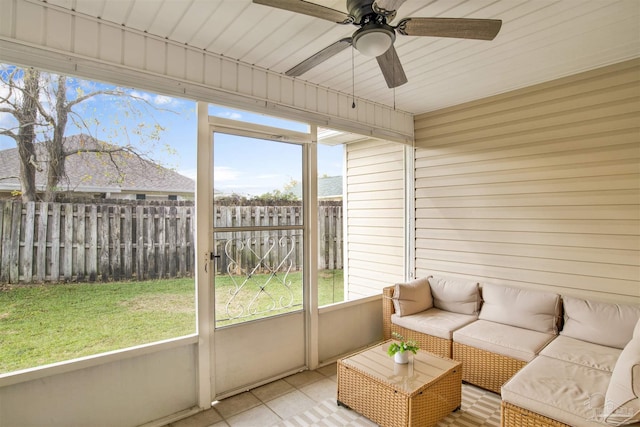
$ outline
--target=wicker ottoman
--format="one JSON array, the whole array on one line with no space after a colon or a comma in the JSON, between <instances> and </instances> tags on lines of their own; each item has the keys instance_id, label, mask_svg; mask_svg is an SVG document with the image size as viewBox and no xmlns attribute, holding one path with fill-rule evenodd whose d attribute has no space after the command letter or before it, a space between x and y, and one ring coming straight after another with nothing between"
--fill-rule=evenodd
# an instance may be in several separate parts
<instances>
[{"instance_id":1,"label":"wicker ottoman","mask_svg":"<svg viewBox=\"0 0 640 427\"><path fill-rule=\"evenodd\" d=\"M337 365L338 389L338 404L348 407L363 415L383 427L402 426L425 427L432 426L451 412L460 408L461 401L462 366L460 362L438 356L421 350L411 358L409 364L403 365L396 364L386 351L391 341L386 342L340 360Z\"/></svg>"}]
</instances>

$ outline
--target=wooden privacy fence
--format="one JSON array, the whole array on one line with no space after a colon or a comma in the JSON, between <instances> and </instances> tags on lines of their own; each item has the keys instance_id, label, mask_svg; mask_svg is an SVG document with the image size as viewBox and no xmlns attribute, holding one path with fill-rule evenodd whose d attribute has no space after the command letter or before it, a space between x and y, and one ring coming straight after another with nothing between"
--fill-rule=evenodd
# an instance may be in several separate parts
<instances>
[{"instance_id":1,"label":"wooden privacy fence","mask_svg":"<svg viewBox=\"0 0 640 427\"><path fill-rule=\"evenodd\" d=\"M232 273L240 274L253 270L262 273L279 266L282 271L290 265L293 272L303 268L303 249L302 230L285 230L261 231L228 231L214 233L214 241L216 257L216 272L220 274ZM302 225L302 207L295 206L218 206L215 211L216 219L215 226L223 228L250 227L254 228ZM327 204L318 207L318 269L343 269L342 206Z\"/></svg>"},{"instance_id":2,"label":"wooden privacy fence","mask_svg":"<svg viewBox=\"0 0 640 427\"><path fill-rule=\"evenodd\" d=\"M82 281L139 280L193 276L195 253L194 239L195 223L195 207L182 205L53 203L0 200L0 283L22 283ZM216 210L216 225L225 225L244 226L251 222L255 225L292 225L301 223L301 208L296 206L244 206L240 207L221 207ZM342 269L342 206L320 206L318 211L319 223L319 269ZM279 250L286 252L292 248L296 252L289 255L296 270L301 268L303 244L297 233L290 233ZM235 249L238 241L248 242L257 235L253 232L235 232L223 237L236 240ZM228 261L218 261L218 272L223 273ZM217 253L223 256L222 247L216 247ZM222 244L217 237L216 245ZM262 245L267 244L262 236ZM252 250L260 250L254 245Z\"/></svg>"},{"instance_id":3,"label":"wooden privacy fence","mask_svg":"<svg viewBox=\"0 0 640 427\"><path fill-rule=\"evenodd\" d=\"M194 260L193 236L195 212L193 206L179 206L29 202L9 201L0 201L0 282L16 283L111 280L147 279L189 276L193 274Z\"/></svg>"}]
</instances>

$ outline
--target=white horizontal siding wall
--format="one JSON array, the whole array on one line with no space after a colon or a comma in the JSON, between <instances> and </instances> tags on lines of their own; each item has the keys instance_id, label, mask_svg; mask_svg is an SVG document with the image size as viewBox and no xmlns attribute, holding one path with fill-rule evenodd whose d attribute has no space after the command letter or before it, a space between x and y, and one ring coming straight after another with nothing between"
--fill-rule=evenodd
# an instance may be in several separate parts
<instances>
[{"instance_id":1,"label":"white horizontal siding wall","mask_svg":"<svg viewBox=\"0 0 640 427\"><path fill-rule=\"evenodd\" d=\"M640 60L634 60L416 117L416 272L418 277L436 273L468 277L487 282L508 284L608 300L640 301Z\"/></svg>"},{"instance_id":2,"label":"white horizontal siding wall","mask_svg":"<svg viewBox=\"0 0 640 427\"><path fill-rule=\"evenodd\" d=\"M2 12L0 16L0 61L95 79L181 97L220 104L290 118L309 121L336 129L407 143L413 142L413 115L359 98L356 103L357 108L351 108L353 96L285 76L219 55L104 21L41 2L31 2L27 0L1 0Z\"/></svg>"},{"instance_id":3,"label":"white horizontal siding wall","mask_svg":"<svg viewBox=\"0 0 640 427\"><path fill-rule=\"evenodd\" d=\"M348 259L346 293L348 300L380 293L383 287L405 279L405 211L404 207L405 165L405 145L377 140L368 140L347 145L347 158L346 162L347 176L347 255Z\"/></svg>"}]
</instances>

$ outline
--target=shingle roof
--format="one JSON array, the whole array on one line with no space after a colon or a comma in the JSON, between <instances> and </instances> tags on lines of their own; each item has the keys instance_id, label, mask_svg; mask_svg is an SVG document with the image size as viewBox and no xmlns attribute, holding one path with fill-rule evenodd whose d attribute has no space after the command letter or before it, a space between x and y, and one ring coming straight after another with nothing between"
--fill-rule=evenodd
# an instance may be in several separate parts
<instances>
[{"instance_id":1,"label":"shingle roof","mask_svg":"<svg viewBox=\"0 0 640 427\"><path fill-rule=\"evenodd\" d=\"M66 170L69 181L58 184L65 189L80 192L119 192L123 191L140 193L151 192L174 193L193 193L195 189L195 182L191 179L159 165L126 152L116 152L112 154L113 161L109 155L104 153L83 152L68 157L66 161ZM8 190L19 189L20 185L18 178L6 178L19 176L20 166L17 147L0 151L0 189ZM116 148L116 146L105 142L99 141L90 136L80 134L65 138L65 150L104 148ZM38 164L42 165L43 172L36 172L36 183L38 190L43 189L46 181L46 168L48 158L44 144L36 144L36 153ZM119 165L117 169L113 162Z\"/></svg>"}]
</instances>

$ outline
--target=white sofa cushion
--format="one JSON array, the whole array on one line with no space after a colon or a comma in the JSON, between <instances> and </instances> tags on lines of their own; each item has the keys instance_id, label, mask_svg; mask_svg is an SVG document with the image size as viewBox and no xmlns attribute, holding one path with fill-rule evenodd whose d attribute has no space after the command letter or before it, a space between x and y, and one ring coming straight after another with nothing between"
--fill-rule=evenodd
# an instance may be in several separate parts
<instances>
[{"instance_id":1,"label":"white sofa cushion","mask_svg":"<svg viewBox=\"0 0 640 427\"><path fill-rule=\"evenodd\" d=\"M401 317L394 314L391 317L391 322L399 326L426 334L449 340L451 340L454 331L478 319L476 315L470 315L441 310L434 307L425 311L415 314Z\"/></svg>"},{"instance_id":2,"label":"white sofa cushion","mask_svg":"<svg viewBox=\"0 0 640 427\"><path fill-rule=\"evenodd\" d=\"M434 307L444 310L462 314L477 315L480 308L481 300L479 290L479 284L476 282L447 277L431 276L429 279Z\"/></svg>"},{"instance_id":3,"label":"white sofa cushion","mask_svg":"<svg viewBox=\"0 0 640 427\"><path fill-rule=\"evenodd\" d=\"M459 343L527 362L531 361L541 349L553 339L555 335L520 328L484 320L478 320L453 332L453 337L454 341Z\"/></svg>"},{"instance_id":4,"label":"white sofa cushion","mask_svg":"<svg viewBox=\"0 0 640 427\"><path fill-rule=\"evenodd\" d=\"M483 306L480 312L479 319L490 321L546 333L558 334L557 326L560 319L561 302L559 294L524 289L490 284L483 284L482 289Z\"/></svg>"},{"instance_id":5,"label":"white sofa cushion","mask_svg":"<svg viewBox=\"0 0 640 427\"><path fill-rule=\"evenodd\" d=\"M632 339L624 348L617 362L613 371L606 395L604 419L607 423L616 426L629 424L640 421L640 337Z\"/></svg>"},{"instance_id":6,"label":"white sofa cushion","mask_svg":"<svg viewBox=\"0 0 640 427\"><path fill-rule=\"evenodd\" d=\"M612 372L622 351L619 349L595 344L561 335L557 337L543 349L539 354L542 355L578 364L597 369Z\"/></svg>"},{"instance_id":7,"label":"white sofa cushion","mask_svg":"<svg viewBox=\"0 0 640 427\"><path fill-rule=\"evenodd\" d=\"M433 307L433 302L431 294L429 282L427 278L421 278L405 283L397 283L394 290L393 301L395 312L398 316L405 316L415 314Z\"/></svg>"},{"instance_id":8,"label":"white sofa cushion","mask_svg":"<svg viewBox=\"0 0 640 427\"><path fill-rule=\"evenodd\" d=\"M502 400L531 411L574 427L601 427L604 398L611 375L609 372L545 356L538 356L524 367L502 386L501 391Z\"/></svg>"},{"instance_id":9,"label":"white sofa cushion","mask_svg":"<svg viewBox=\"0 0 640 427\"><path fill-rule=\"evenodd\" d=\"M560 334L566 336L593 343L622 349L631 340L635 326L640 316L640 305L628 305L591 301L579 298L564 296L563 300L564 304L565 324Z\"/></svg>"}]
</instances>

